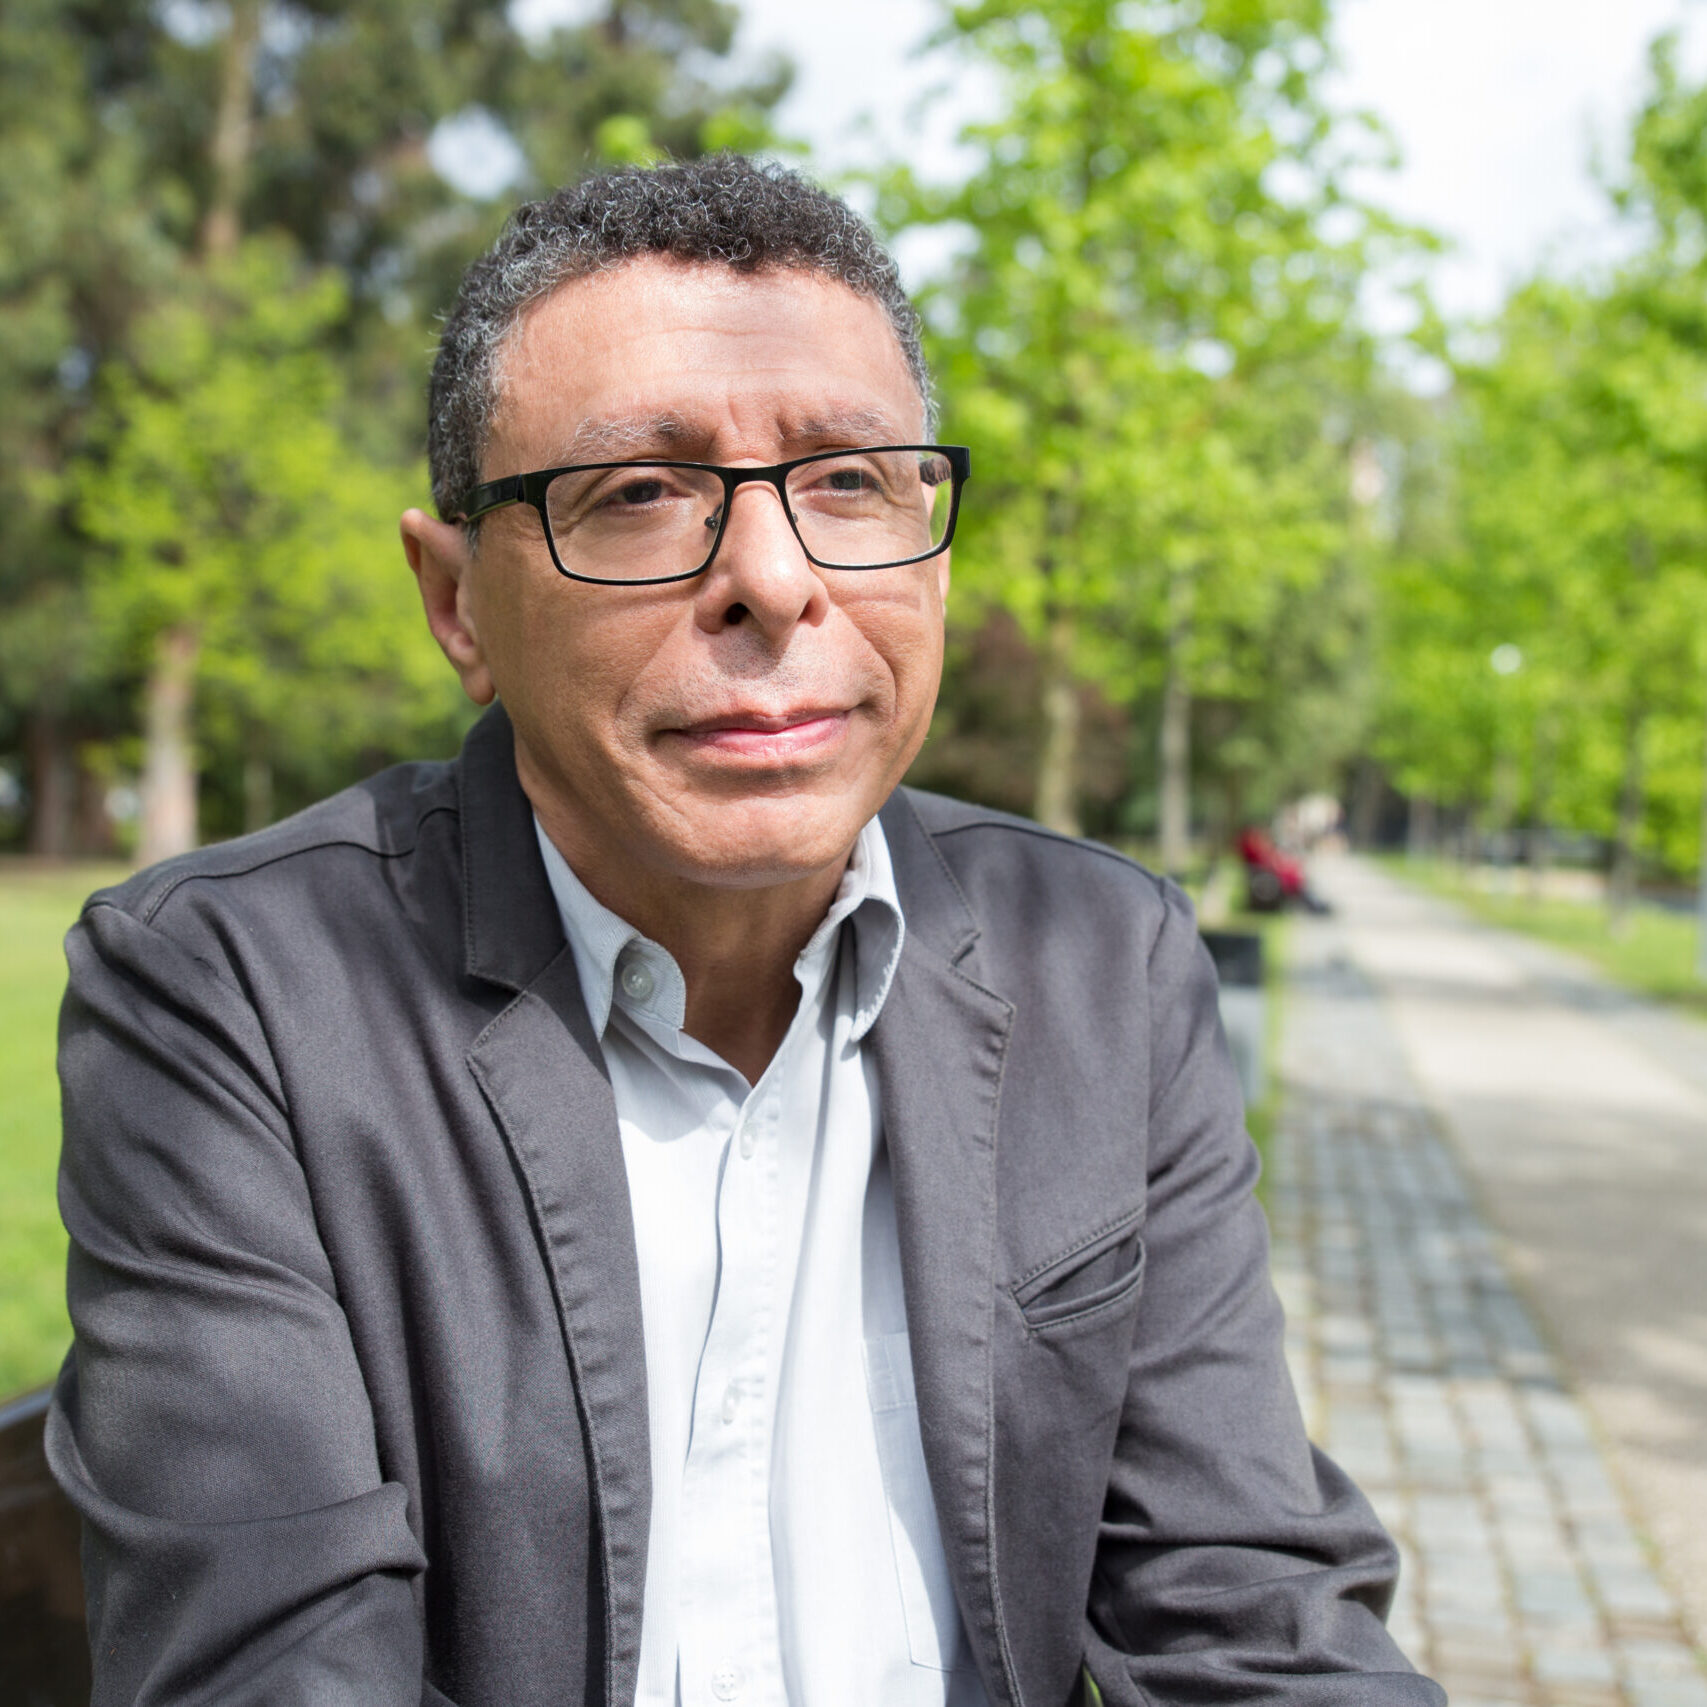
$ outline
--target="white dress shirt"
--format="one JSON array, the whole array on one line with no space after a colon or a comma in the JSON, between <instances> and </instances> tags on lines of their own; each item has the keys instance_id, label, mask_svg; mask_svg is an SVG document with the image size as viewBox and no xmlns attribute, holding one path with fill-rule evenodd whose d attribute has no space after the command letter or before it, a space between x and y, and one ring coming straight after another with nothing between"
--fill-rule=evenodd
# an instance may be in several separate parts
<instances>
[{"instance_id":1,"label":"white dress shirt","mask_svg":"<svg viewBox=\"0 0 1707 1707\"><path fill-rule=\"evenodd\" d=\"M861 1044L885 1001L905 932L885 837L875 819L863 829L831 909L795 963L800 1005L782 1044L756 1085L684 1031L686 986L673 956L593 899L540 828L540 847L613 1086L636 1231L649 1407L652 1498L637 1707L875 1707L987 1707L952 1594L923 1460L902 1294L895 1211L873 1063Z\"/></svg>"}]
</instances>

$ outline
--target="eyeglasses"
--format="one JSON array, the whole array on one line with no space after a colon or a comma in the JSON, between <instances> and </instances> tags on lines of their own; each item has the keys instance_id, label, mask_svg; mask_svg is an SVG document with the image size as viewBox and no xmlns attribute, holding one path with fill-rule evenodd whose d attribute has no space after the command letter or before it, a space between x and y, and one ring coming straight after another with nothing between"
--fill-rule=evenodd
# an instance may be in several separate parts
<instances>
[{"instance_id":1,"label":"eyeglasses","mask_svg":"<svg viewBox=\"0 0 1707 1707\"><path fill-rule=\"evenodd\" d=\"M690 579L708 570L721 544L737 487L757 481L772 486L809 561L818 567L847 570L883 569L924 561L946 550L952 541L962 488L971 470L967 447L906 445L823 452L762 468L675 461L611 462L555 468L505 477L476 487L461 520L470 523L498 508L525 502L538 512L554 564L568 578L586 582L651 585Z\"/></svg>"}]
</instances>

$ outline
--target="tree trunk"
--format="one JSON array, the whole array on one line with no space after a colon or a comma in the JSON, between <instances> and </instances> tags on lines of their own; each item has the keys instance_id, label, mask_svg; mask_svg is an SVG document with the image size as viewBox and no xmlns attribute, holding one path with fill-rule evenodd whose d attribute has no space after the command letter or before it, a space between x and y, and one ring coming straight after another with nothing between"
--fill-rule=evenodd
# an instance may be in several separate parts
<instances>
[{"instance_id":1,"label":"tree trunk","mask_svg":"<svg viewBox=\"0 0 1707 1707\"><path fill-rule=\"evenodd\" d=\"M1244 775L1241 769L1231 769L1220 792L1220 807L1219 820L1213 827L1210 854L1212 864L1235 845L1243 828L1244 820Z\"/></svg>"},{"instance_id":2,"label":"tree trunk","mask_svg":"<svg viewBox=\"0 0 1707 1707\"><path fill-rule=\"evenodd\" d=\"M182 625L167 629L158 637L145 695L141 823L138 858L145 865L191 850L197 843L197 775L192 747L194 684L201 636L193 626Z\"/></svg>"},{"instance_id":3,"label":"tree trunk","mask_svg":"<svg viewBox=\"0 0 1707 1707\"><path fill-rule=\"evenodd\" d=\"M1507 748L1503 747L1495 756L1490 786L1489 829L1496 846L1490 850L1491 857L1502 862L1511 852L1512 831L1516 819L1519 788L1519 774L1516 756Z\"/></svg>"},{"instance_id":4,"label":"tree trunk","mask_svg":"<svg viewBox=\"0 0 1707 1707\"><path fill-rule=\"evenodd\" d=\"M1536 735L1530 823L1527 830L1526 847L1529 869L1529 889L1532 900L1540 900L1545 892L1552 855L1552 837L1548 822L1552 798L1556 743L1550 714L1544 714Z\"/></svg>"},{"instance_id":5,"label":"tree trunk","mask_svg":"<svg viewBox=\"0 0 1707 1707\"><path fill-rule=\"evenodd\" d=\"M37 708L29 718L26 731L26 762L31 804L26 848L33 857L62 860L71 854L75 774L71 751L63 723L51 708Z\"/></svg>"},{"instance_id":6,"label":"tree trunk","mask_svg":"<svg viewBox=\"0 0 1707 1707\"><path fill-rule=\"evenodd\" d=\"M227 255L237 247L241 234L241 206L253 144L254 69L261 22L261 0L232 0L230 25L221 59L219 104L209 145L209 162L212 169L212 194L201 232L202 254L209 258Z\"/></svg>"},{"instance_id":7,"label":"tree trunk","mask_svg":"<svg viewBox=\"0 0 1707 1707\"><path fill-rule=\"evenodd\" d=\"M1365 756L1358 759L1355 775L1349 827L1349 840L1355 849L1366 852L1373 849L1378 839L1385 778L1380 767L1373 759Z\"/></svg>"},{"instance_id":8,"label":"tree trunk","mask_svg":"<svg viewBox=\"0 0 1707 1707\"><path fill-rule=\"evenodd\" d=\"M1609 926L1615 934L1621 934L1627 927L1636 886L1635 838L1639 828L1643 805L1642 739L1645 728L1645 711L1633 708L1626 720L1624 765L1608 888Z\"/></svg>"},{"instance_id":9,"label":"tree trunk","mask_svg":"<svg viewBox=\"0 0 1707 1707\"><path fill-rule=\"evenodd\" d=\"M1410 800L1407 818L1407 859L1414 860L1425 858L1433 853L1436 841L1435 812L1434 802L1426 797L1414 797Z\"/></svg>"},{"instance_id":10,"label":"tree trunk","mask_svg":"<svg viewBox=\"0 0 1707 1707\"><path fill-rule=\"evenodd\" d=\"M1082 833L1078 807L1076 772L1081 728L1081 709L1074 669L1075 622L1071 613L1058 605L1050 611L1042 656L1041 711L1042 737L1035 795L1035 814L1041 824L1074 837Z\"/></svg>"},{"instance_id":11,"label":"tree trunk","mask_svg":"<svg viewBox=\"0 0 1707 1707\"><path fill-rule=\"evenodd\" d=\"M1160 861L1165 874L1177 876L1184 872L1190 857L1191 754L1190 749L1191 696L1187 652L1190 635L1189 584L1184 573L1176 573L1170 581L1166 665L1159 743L1160 773Z\"/></svg>"},{"instance_id":12,"label":"tree trunk","mask_svg":"<svg viewBox=\"0 0 1707 1707\"><path fill-rule=\"evenodd\" d=\"M110 859L120 856L121 852L113 818L108 807L111 779L103 770L78 763L75 772L72 842L72 857Z\"/></svg>"}]
</instances>

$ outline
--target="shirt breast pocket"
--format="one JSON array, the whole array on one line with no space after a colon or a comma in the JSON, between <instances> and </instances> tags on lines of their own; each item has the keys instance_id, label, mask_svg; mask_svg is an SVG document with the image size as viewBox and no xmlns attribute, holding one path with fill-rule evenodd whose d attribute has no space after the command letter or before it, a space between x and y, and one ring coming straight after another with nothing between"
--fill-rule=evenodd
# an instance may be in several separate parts
<instances>
[{"instance_id":1,"label":"shirt breast pocket","mask_svg":"<svg viewBox=\"0 0 1707 1707\"><path fill-rule=\"evenodd\" d=\"M870 1337L864 1342L867 1382L901 1603L912 1663L939 1671L970 1671L973 1665L950 1578L923 1455L908 1333Z\"/></svg>"}]
</instances>

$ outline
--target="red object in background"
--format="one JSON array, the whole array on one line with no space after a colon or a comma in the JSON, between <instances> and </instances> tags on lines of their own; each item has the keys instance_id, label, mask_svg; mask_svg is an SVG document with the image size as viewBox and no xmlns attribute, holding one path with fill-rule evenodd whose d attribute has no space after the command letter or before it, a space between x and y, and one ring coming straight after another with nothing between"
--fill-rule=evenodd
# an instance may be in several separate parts
<instances>
[{"instance_id":1,"label":"red object in background","mask_svg":"<svg viewBox=\"0 0 1707 1707\"><path fill-rule=\"evenodd\" d=\"M1260 886L1267 889L1278 885L1278 900L1303 900L1306 894L1305 872L1301 862L1283 853L1262 830L1252 827L1245 830L1239 839L1238 849L1247 869L1248 880L1257 872L1269 873L1274 884ZM1259 886L1253 882L1252 888L1254 895Z\"/></svg>"}]
</instances>

